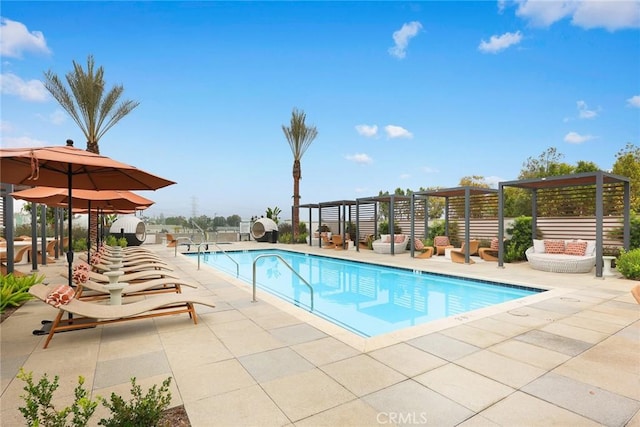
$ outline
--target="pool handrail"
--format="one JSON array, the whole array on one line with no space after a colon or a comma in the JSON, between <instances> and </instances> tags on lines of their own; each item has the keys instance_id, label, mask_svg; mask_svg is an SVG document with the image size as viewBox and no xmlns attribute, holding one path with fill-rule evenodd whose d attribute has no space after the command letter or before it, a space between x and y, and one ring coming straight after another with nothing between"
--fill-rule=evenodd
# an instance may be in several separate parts
<instances>
[{"instance_id":1,"label":"pool handrail","mask_svg":"<svg viewBox=\"0 0 640 427\"><path fill-rule=\"evenodd\" d=\"M182 240L186 240L188 245L194 244L191 239L190 237L178 237L175 239L176 243L174 247L174 257L177 257L179 243Z\"/></svg>"},{"instance_id":2,"label":"pool handrail","mask_svg":"<svg viewBox=\"0 0 640 427\"><path fill-rule=\"evenodd\" d=\"M257 302L256 295L256 263L258 259L269 257L275 257L282 261L287 268L294 274L309 288L310 292L310 297L311 303L310 305L311 311L314 311L314 292L312 287L298 272L294 270L291 266L284 258L279 255L275 254L259 254L254 260L252 266L252 270L253 274L252 283L253 298L252 302Z\"/></svg>"},{"instance_id":3,"label":"pool handrail","mask_svg":"<svg viewBox=\"0 0 640 427\"><path fill-rule=\"evenodd\" d=\"M232 262L236 264L236 277L239 277L239 263L235 260L215 242L202 242L198 244L198 249L197 254L198 252L197 265L197 269L200 270L200 259L201 249L203 245L207 246L212 245L219 249L220 253L221 252L229 258Z\"/></svg>"}]
</instances>

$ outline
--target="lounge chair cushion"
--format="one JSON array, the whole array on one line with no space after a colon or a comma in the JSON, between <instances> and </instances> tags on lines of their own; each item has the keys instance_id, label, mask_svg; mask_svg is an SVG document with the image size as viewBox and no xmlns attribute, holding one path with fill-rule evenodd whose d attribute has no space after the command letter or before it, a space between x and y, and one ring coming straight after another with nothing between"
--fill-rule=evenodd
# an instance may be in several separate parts
<instances>
[{"instance_id":1,"label":"lounge chair cushion","mask_svg":"<svg viewBox=\"0 0 640 427\"><path fill-rule=\"evenodd\" d=\"M403 243L405 240L405 236L402 234L398 234L394 236L394 243Z\"/></svg>"},{"instance_id":2,"label":"lounge chair cushion","mask_svg":"<svg viewBox=\"0 0 640 427\"><path fill-rule=\"evenodd\" d=\"M586 251L587 246L587 242L583 241L584 242L580 242L576 241L577 242L570 242L566 244L564 254L569 255L584 256Z\"/></svg>"},{"instance_id":3,"label":"lounge chair cushion","mask_svg":"<svg viewBox=\"0 0 640 427\"><path fill-rule=\"evenodd\" d=\"M59 285L52 290L47 296L45 302L57 308L61 306L69 303L73 298L75 294L75 290L71 287L67 285Z\"/></svg>"},{"instance_id":4,"label":"lounge chair cushion","mask_svg":"<svg viewBox=\"0 0 640 427\"><path fill-rule=\"evenodd\" d=\"M563 254L565 251L565 242L562 240L544 240L545 253L552 254Z\"/></svg>"}]
</instances>

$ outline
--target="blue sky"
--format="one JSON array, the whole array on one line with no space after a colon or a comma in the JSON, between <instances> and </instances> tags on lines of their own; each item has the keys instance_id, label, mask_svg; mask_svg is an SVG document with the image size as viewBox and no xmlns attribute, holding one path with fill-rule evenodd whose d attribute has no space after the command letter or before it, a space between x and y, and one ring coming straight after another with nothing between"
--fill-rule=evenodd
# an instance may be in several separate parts
<instances>
[{"instance_id":1,"label":"blue sky","mask_svg":"<svg viewBox=\"0 0 640 427\"><path fill-rule=\"evenodd\" d=\"M85 66L88 54L105 70L106 85L124 84L124 98L139 101L141 105L104 135L100 142L101 153L177 182L163 190L139 193L157 202L146 215L261 216L268 207L280 207L289 219L293 191L291 151L282 131L295 107L307 113L307 123L318 128L318 136L302 158L301 204L366 197L398 188L456 187L463 176L481 175L490 183L516 179L526 159L555 146L565 162L592 161L605 170L612 168L616 153L628 143L640 146L640 1L523 1L377 2L2 2L0 39L2 115L1 147L61 145L70 137L81 149L86 146L82 133L42 86L43 73L49 69L62 77L72 69L72 60Z\"/></svg>"}]
</instances>

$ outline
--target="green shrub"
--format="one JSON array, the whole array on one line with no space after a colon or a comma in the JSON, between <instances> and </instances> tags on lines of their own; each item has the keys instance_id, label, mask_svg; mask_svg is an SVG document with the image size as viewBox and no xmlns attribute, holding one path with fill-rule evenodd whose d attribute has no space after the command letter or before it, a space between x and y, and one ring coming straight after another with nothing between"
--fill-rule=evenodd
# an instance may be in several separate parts
<instances>
[{"instance_id":1,"label":"green shrub","mask_svg":"<svg viewBox=\"0 0 640 427\"><path fill-rule=\"evenodd\" d=\"M103 398L99 398L102 402L111 412L111 418L107 419L104 418L99 421L98 425L109 427L134 426L157 426L162 417L164 411L169 405L171 401L171 395L169 388L171 377L163 381L162 386L158 389L155 384L148 391L146 395L142 396L142 391L140 386L136 384L136 377L131 378L132 385L131 392L133 399L128 403L120 396L112 392L110 402Z\"/></svg>"},{"instance_id":2,"label":"green shrub","mask_svg":"<svg viewBox=\"0 0 640 427\"><path fill-rule=\"evenodd\" d=\"M128 246L128 242L126 238L122 237L118 239L117 240L117 246L124 248Z\"/></svg>"},{"instance_id":3,"label":"green shrub","mask_svg":"<svg viewBox=\"0 0 640 427\"><path fill-rule=\"evenodd\" d=\"M389 234L389 222L385 221L379 224L378 228L379 234ZM402 233L402 229L398 224L394 222L394 234L400 234Z\"/></svg>"},{"instance_id":4,"label":"green shrub","mask_svg":"<svg viewBox=\"0 0 640 427\"><path fill-rule=\"evenodd\" d=\"M32 372L27 373L21 367L17 377L27 383L23 389L28 393L20 397L25 401L26 406L18 408L29 426L62 427L66 426L69 414L73 414L71 425L76 426L86 426L99 403L90 399L87 392L83 387L84 379L81 375L78 379L78 384L74 391L74 401L72 405L61 410L57 411L52 403L53 394L58 387L59 379L57 374L51 382L45 373L42 378L34 385Z\"/></svg>"},{"instance_id":5,"label":"green shrub","mask_svg":"<svg viewBox=\"0 0 640 427\"><path fill-rule=\"evenodd\" d=\"M635 280L640 280L640 248L639 248L628 251L628 252L623 249L620 250L620 255L616 262L616 268L625 278Z\"/></svg>"},{"instance_id":6,"label":"green shrub","mask_svg":"<svg viewBox=\"0 0 640 427\"><path fill-rule=\"evenodd\" d=\"M291 233L283 233L278 235L278 242L280 243L287 244L292 243L293 237Z\"/></svg>"},{"instance_id":7,"label":"green shrub","mask_svg":"<svg viewBox=\"0 0 640 427\"><path fill-rule=\"evenodd\" d=\"M74 241L73 246L74 251L79 252L86 251L87 249L87 239L83 237L78 239Z\"/></svg>"},{"instance_id":8,"label":"green shrub","mask_svg":"<svg viewBox=\"0 0 640 427\"><path fill-rule=\"evenodd\" d=\"M514 219L513 225L506 230L511 237L511 239L504 242L504 261L507 262L526 260L525 251L533 245L532 237L532 217L522 216ZM540 238L542 236L538 233Z\"/></svg>"},{"instance_id":9,"label":"green shrub","mask_svg":"<svg viewBox=\"0 0 640 427\"><path fill-rule=\"evenodd\" d=\"M629 247L631 250L640 248L640 214L631 211L630 218L630 242ZM623 227L622 225L613 229L608 232L608 237L613 240L623 241Z\"/></svg>"},{"instance_id":10,"label":"green shrub","mask_svg":"<svg viewBox=\"0 0 640 427\"><path fill-rule=\"evenodd\" d=\"M308 234L307 226L305 222L299 222L298 229L298 233L299 235L306 234L304 235Z\"/></svg>"},{"instance_id":11,"label":"green shrub","mask_svg":"<svg viewBox=\"0 0 640 427\"><path fill-rule=\"evenodd\" d=\"M16 276L12 273L5 275L0 275L0 313L4 312L5 309L10 306L17 307L33 297L28 292L30 287L35 284L42 282L44 279L44 275L38 275L34 274L26 276Z\"/></svg>"},{"instance_id":12,"label":"green shrub","mask_svg":"<svg viewBox=\"0 0 640 427\"><path fill-rule=\"evenodd\" d=\"M106 245L111 246L118 246L118 239L116 236L112 235L108 235L105 239L104 241Z\"/></svg>"}]
</instances>

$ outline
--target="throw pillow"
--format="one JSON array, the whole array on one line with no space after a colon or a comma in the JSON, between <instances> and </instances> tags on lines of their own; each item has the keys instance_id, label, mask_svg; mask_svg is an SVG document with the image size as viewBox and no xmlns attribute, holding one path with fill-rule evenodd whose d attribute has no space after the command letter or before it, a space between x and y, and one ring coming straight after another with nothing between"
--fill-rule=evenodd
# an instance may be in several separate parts
<instances>
[{"instance_id":1,"label":"throw pillow","mask_svg":"<svg viewBox=\"0 0 640 427\"><path fill-rule=\"evenodd\" d=\"M80 269L75 269L72 276L73 281L77 284L81 284L86 283L89 277L89 273L88 270Z\"/></svg>"},{"instance_id":2,"label":"throw pillow","mask_svg":"<svg viewBox=\"0 0 640 427\"><path fill-rule=\"evenodd\" d=\"M420 239L416 238L415 237L414 242L415 250L422 250L424 249L424 245L422 241Z\"/></svg>"},{"instance_id":3,"label":"throw pillow","mask_svg":"<svg viewBox=\"0 0 640 427\"><path fill-rule=\"evenodd\" d=\"M59 285L51 292L50 292L45 300L45 302L57 308L61 305L65 305L69 303L73 298L75 294L75 290L67 285Z\"/></svg>"},{"instance_id":4,"label":"throw pillow","mask_svg":"<svg viewBox=\"0 0 640 427\"><path fill-rule=\"evenodd\" d=\"M563 254L565 251L565 242L562 240L544 240L544 243L545 253L556 254Z\"/></svg>"},{"instance_id":5,"label":"throw pillow","mask_svg":"<svg viewBox=\"0 0 640 427\"><path fill-rule=\"evenodd\" d=\"M399 234L394 236L394 243L403 243L405 240L405 236L403 234Z\"/></svg>"},{"instance_id":6,"label":"throw pillow","mask_svg":"<svg viewBox=\"0 0 640 427\"><path fill-rule=\"evenodd\" d=\"M537 253L544 253L545 251L544 241L540 239L534 239L533 242L534 252Z\"/></svg>"},{"instance_id":7,"label":"throw pillow","mask_svg":"<svg viewBox=\"0 0 640 427\"><path fill-rule=\"evenodd\" d=\"M434 245L437 246L449 246L450 244L450 242L448 236L436 236L434 239Z\"/></svg>"},{"instance_id":8,"label":"throw pillow","mask_svg":"<svg viewBox=\"0 0 640 427\"><path fill-rule=\"evenodd\" d=\"M495 251L499 250L499 242L498 238L493 238L491 241L490 248L491 250L495 250Z\"/></svg>"},{"instance_id":9,"label":"throw pillow","mask_svg":"<svg viewBox=\"0 0 640 427\"><path fill-rule=\"evenodd\" d=\"M580 240L579 238L578 242L586 242L587 246L585 252L585 256L590 256L595 255L596 246L594 240Z\"/></svg>"},{"instance_id":10,"label":"throw pillow","mask_svg":"<svg viewBox=\"0 0 640 427\"><path fill-rule=\"evenodd\" d=\"M566 244L566 247L564 253L567 255L569 255L584 256L586 251L587 246L587 242L579 242L575 241L577 242L570 242Z\"/></svg>"}]
</instances>

